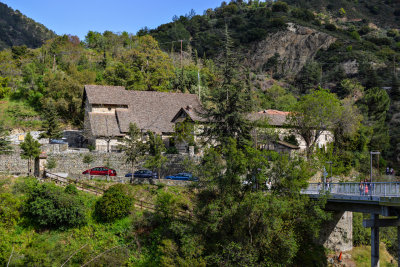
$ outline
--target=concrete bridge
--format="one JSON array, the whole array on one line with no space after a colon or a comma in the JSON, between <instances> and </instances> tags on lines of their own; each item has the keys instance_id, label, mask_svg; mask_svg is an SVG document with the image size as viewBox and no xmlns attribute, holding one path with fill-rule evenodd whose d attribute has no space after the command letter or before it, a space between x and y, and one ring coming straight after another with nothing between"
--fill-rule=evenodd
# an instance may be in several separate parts
<instances>
[{"instance_id":1,"label":"concrete bridge","mask_svg":"<svg viewBox=\"0 0 400 267\"><path fill-rule=\"evenodd\" d=\"M363 226L367 228L371 228L371 266L375 267L379 265L379 227L397 226L397 234L399 245L398 257L400 257L400 182L377 182L375 183L363 183L361 187L359 183L310 183L307 189L303 189L302 193L310 196L310 198L318 199L322 197L327 197L326 210L335 211L341 214L344 212L354 212L371 213L371 218L363 221ZM391 218L379 218L379 216L386 217ZM400 260L398 260L398 266L400 266Z\"/></svg>"}]
</instances>

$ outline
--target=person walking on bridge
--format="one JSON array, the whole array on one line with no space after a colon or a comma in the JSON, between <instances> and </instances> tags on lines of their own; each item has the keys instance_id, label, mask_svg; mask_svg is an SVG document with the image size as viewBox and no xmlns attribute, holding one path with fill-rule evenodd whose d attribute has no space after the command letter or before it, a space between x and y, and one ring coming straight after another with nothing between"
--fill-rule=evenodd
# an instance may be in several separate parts
<instances>
[{"instance_id":1,"label":"person walking on bridge","mask_svg":"<svg viewBox=\"0 0 400 267\"><path fill-rule=\"evenodd\" d=\"M369 183L365 183L365 187L364 185L365 191L365 195L368 195L369 191Z\"/></svg>"},{"instance_id":2,"label":"person walking on bridge","mask_svg":"<svg viewBox=\"0 0 400 267\"><path fill-rule=\"evenodd\" d=\"M359 188L360 195L363 195L364 187L363 183L364 182L360 181Z\"/></svg>"}]
</instances>

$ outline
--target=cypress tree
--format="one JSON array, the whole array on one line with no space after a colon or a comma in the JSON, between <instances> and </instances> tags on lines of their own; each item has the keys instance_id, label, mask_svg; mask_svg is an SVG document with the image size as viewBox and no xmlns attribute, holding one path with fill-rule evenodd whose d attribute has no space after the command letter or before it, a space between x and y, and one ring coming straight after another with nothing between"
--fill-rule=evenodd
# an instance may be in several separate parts
<instances>
[{"instance_id":1,"label":"cypress tree","mask_svg":"<svg viewBox=\"0 0 400 267\"><path fill-rule=\"evenodd\" d=\"M61 131L58 119L57 113L53 105L49 105L45 113L45 119L42 130L45 132L41 133L40 138L47 138L54 139L61 138L62 136L62 131Z\"/></svg>"},{"instance_id":2,"label":"cypress tree","mask_svg":"<svg viewBox=\"0 0 400 267\"><path fill-rule=\"evenodd\" d=\"M234 138L238 140L239 144L246 140L250 140L250 126L249 122L246 118L246 114L251 111L251 104L249 100L249 95L237 69L238 63L232 51L233 44L226 25L225 32L225 43L221 72L222 80L219 86L212 91L209 100L211 103L206 115L209 120L209 126L206 128L205 133L209 138L216 138L222 145L230 138Z\"/></svg>"}]
</instances>

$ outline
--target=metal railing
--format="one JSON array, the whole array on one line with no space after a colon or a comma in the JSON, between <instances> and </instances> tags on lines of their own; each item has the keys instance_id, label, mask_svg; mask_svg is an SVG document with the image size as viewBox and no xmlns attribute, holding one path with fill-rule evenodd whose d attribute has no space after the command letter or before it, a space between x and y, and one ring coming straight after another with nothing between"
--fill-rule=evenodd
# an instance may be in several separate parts
<instances>
[{"instance_id":1,"label":"metal railing","mask_svg":"<svg viewBox=\"0 0 400 267\"><path fill-rule=\"evenodd\" d=\"M320 194L324 194L327 192L338 195L361 196L367 196L400 197L400 182L388 182L358 183L353 183L348 182L344 183L326 183L325 185L322 183L310 183L307 189L304 189L300 192L303 194L310 194L315 195Z\"/></svg>"}]
</instances>

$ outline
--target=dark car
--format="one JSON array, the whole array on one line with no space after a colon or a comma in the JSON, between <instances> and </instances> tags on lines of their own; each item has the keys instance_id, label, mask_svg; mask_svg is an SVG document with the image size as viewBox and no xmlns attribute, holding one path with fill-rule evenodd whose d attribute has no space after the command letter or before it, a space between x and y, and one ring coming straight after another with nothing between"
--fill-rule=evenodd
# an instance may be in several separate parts
<instances>
[{"instance_id":1,"label":"dark car","mask_svg":"<svg viewBox=\"0 0 400 267\"><path fill-rule=\"evenodd\" d=\"M134 178L158 178L158 176L156 172L153 172L149 170L139 170L135 172L134 173ZM132 177L132 173L129 173L124 176L126 177Z\"/></svg>"},{"instance_id":2,"label":"dark car","mask_svg":"<svg viewBox=\"0 0 400 267\"><path fill-rule=\"evenodd\" d=\"M178 180L194 181L198 181L198 178L193 176L191 173L178 173L178 174L166 176L165 179Z\"/></svg>"},{"instance_id":3,"label":"dark car","mask_svg":"<svg viewBox=\"0 0 400 267\"><path fill-rule=\"evenodd\" d=\"M105 167L96 167L91 169L90 169L83 172L82 174L96 175L100 175L107 176L105 175L112 176L117 176L116 170Z\"/></svg>"}]
</instances>

